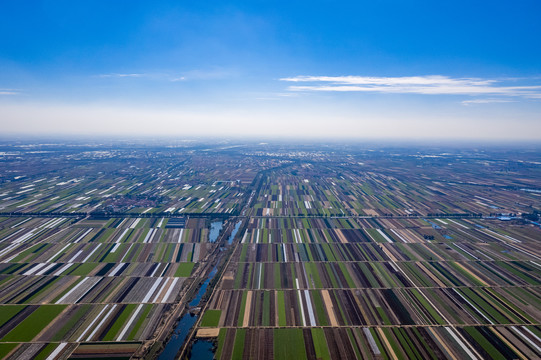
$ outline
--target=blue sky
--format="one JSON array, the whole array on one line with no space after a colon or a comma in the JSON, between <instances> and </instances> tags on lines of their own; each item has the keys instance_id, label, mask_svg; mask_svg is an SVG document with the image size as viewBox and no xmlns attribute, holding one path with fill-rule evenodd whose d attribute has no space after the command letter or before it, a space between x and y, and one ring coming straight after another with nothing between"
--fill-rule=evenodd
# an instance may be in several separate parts
<instances>
[{"instance_id":1,"label":"blue sky","mask_svg":"<svg viewBox=\"0 0 541 360\"><path fill-rule=\"evenodd\" d=\"M537 1L462 1L444 2L422 1L305 1L286 2L278 1L56 1L0 2L0 121L6 134L197 135L420 139L429 138L541 140L541 3Z\"/></svg>"}]
</instances>

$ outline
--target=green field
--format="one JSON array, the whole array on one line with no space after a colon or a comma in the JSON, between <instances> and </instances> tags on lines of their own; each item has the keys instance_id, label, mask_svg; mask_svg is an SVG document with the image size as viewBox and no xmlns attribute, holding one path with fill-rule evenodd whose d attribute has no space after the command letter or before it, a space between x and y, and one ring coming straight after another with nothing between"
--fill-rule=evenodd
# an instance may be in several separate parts
<instances>
[{"instance_id":1,"label":"green field","mask_svg":"<svg viewBox=\"0 0 541 360\"><path fill-rule=\"evenodd\" d=\"M8 343L10 344L4 343L0 343L0 358L2 358L2 359L15 348L18 344L14 343Z\"/></svg>"},{"instance_id":2,"label":"green field","mask_svg":"<svg viewBox=\"0 0 541 360\"><path fill-rule=\"evenodd\" d=\"M30 341L48 325L68 306L66 305L45 305L41 306L24 320L4 337L1 341L8 342L25 342Z\"/></svg>"},{"instance_id":3,"label":"green field","mask_svg":"<svg viewBox=\"0 0 541 360\"><path fill-rule=\"evenodd\" d=\"M274 329L274 355L276 359L306 359L307 357L302 330L303 329L293 329Z\"/></svg>"},{"instance_id":4,"label":"green field","mask_svg":"<svg viewBox=\"0 0 541 360\"><path fill-rule=\"evenodd\" d=\"M1 306L0 309L0 327L4 324L23 309L26 307L23 305L12 305L10 306Z\"/></svg>"},{"instance_id":5,"label":"green field","mask_svg":"<svg viewBox=\"0 0 541 360\"><path fill-rule=\"evenodd\" d=\"M185 263L179 263L179 265L175 273L175 276L178 277L189 277L191 274L195 263L187 262L183 262Z\"/></svg>"},{"instance_id":6,"label":"green field","mask_svg":"<svg viewBox=\"0 0 541 360\"><path fill-rule=\"evenodd\" d=\"M207 310L204 315L201 321L201 326L204 327L216 327L218 326L221 314L221 310Z\"/></svg>"}]
</instances>

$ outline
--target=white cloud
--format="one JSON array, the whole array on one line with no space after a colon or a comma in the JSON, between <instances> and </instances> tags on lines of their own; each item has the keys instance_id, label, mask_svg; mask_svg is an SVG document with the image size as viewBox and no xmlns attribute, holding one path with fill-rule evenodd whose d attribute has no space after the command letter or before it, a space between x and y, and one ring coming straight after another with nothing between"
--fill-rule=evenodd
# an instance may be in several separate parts
<instances>
[{"instance_id":1,"label":"white cloud","mask_svg":"<svg viewBox=\"0 0 541 360\"><path fill-rule=\"evenodd\" d=\"M286 82L301 83L311 83L307 85L294 85L287 87L291 91L319 91L352 92L393 93L426 94L435 95L483 95L516 96L528 98L541 98L541 85L516 85L515 79L500 80L496 79L464 78L455 78L439 75L431 75L429 76L395 77L336 76L298 76L279 79Z\"/></svg>"},{"instance_id":2,"label":"white cloud","mask_svg":"<svg viewBox=\"0 0 541 360\"><path fill-rule=\"evenodd\" d=\"M20 90L14 89L1 89L0 87L0 95L18 95L20 94Z\"/></svg>"},{"instance_id":3,"label":"white cloud","mask_svg":"<svg viewBox=\"0 0 541 360\"><path fill-rule=\"evenodd\" d=\"M159 72L137 73L114 73L94 75L94 77L103 78L141 78L159 81L165 81L176 82L192 80L213 80L230 78L239 74L236 70L223 69L216 69L200 70L198 69L181 72L163 73Z\"/></svg>"},{"instance_id":4,"label":"white cloud","mask_svg":"<svg viewBox=\"0 0 541 360\"><path fill-rule=\"evenodd\" d=\"M499 103L507 103L516 102L512 100L500 99L475 99L473 100L467 100L460 102L464 105L468 106L469 105L476 104L480 104Z\"/></svg>"}]
</instances>

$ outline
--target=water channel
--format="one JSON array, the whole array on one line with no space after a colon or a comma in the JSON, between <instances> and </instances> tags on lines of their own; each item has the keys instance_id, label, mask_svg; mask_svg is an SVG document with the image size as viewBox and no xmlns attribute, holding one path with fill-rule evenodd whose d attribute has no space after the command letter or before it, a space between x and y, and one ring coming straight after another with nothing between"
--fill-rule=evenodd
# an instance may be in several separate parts
<instances>
[{"instance_id":1,"label":"water channel","mask_svg":"<svg viewBox=\"0 0 541 360\"><path fill-rule=\"evenodd\" d=\"M209 240L210 243L215 243L222 228L223 224L223 222L221 221L215 221L217 222L212 222L210 227Z\"/></svg>"},{"instance_id":2,"label":"water channel","mask_svg":"<svg viewBox=\"0 0 541 360\"><path fill-rule=\"evenodd\" d=\"M160 360L167 360L174 359L177 354L184 344L191 329L197 320L198 316L187 312L180 320L165 348L158 358ZM197 340L194 344L191 352L190 359L212 360L214 355L213 350L214 345L212 341L201 340ZM216 265L209 274L194 298L188 305L191 308L198 306L210 283L215 276L218 270ZM209 236L209 242L215 242L223 225L223 221L211 223L211 228ZM236 225L227 241L230 245L240 227L241 221L240 220Z\"/></svg>"}]
</instances>

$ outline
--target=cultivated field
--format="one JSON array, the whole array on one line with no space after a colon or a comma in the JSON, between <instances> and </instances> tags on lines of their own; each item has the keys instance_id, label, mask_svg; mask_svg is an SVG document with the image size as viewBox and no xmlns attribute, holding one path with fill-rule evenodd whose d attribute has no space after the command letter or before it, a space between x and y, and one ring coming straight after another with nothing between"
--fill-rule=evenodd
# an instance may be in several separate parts
<instances>
[{"instance_id":1,"label":"cultivated field","mask_svg":"<svg viewBox=\"0 0 541 360\"><path fill-rule=\"evenodd\" d=\"M393 359L476 359L541 358L541 230L535 212L541 209L541 164L535 161L540 153L461 150L356 149L345 145L323 151L306 146L205 144L176 147L136 147L92 145L66 146L9 144L0 157L0 358L64 359L69 358L156 358L165 346L182 315L196 324L183 330L187 340L171 351L187 357L194 339L214 341L217 359L343 359L358 358Z\"/></svg>"}]
</instances>

